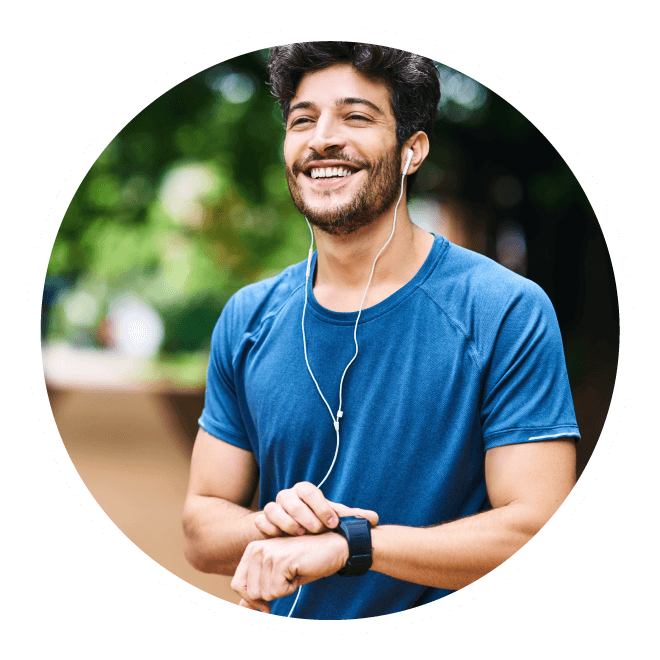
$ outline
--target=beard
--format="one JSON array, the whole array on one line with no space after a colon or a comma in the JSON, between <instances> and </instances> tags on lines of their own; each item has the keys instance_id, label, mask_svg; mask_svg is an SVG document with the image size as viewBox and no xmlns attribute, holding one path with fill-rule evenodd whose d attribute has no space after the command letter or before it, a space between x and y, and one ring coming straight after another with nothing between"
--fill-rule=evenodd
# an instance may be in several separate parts
<instances>
[{"instance_id":1,"label":"beard","mask_svg":"<svg viewBox=\"0 0 660 660\"><path fill-rule=\"evenodd\" d=\"M397 145L392 151L373 164L363 160L349 157L340 151L327 154L325 156L315 153L303 160L294 162L292 168L286 167L286 178L294 204L312 225L329 234L336 236L347 236L372 223L386 212L394 203L400 192L400 150ZM309 206L304 198L302 188L296 178L308 162L333 159L346 161L367 172L366 180L350 201L323 209L316 209ZM319 194L330 199L335 191L327 190Z\"/></svg>"}]
</instances>

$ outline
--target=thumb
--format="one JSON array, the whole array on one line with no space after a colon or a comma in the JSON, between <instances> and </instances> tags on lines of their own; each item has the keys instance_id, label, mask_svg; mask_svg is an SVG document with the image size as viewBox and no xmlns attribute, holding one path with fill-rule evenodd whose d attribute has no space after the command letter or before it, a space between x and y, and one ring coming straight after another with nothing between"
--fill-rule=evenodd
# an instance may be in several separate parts
<instances>
[{"instance_id":1,"label":"thumb","mask_svg":"<svg viewBox=\"0 0 660 660\"><path fill-rule=\"evenodd\" d=\"M370 522L372 526L376 526L379 521L379 517L377 513L373 511L357 508L351 508L339 503L329 502L339 517L354 516L365 518Z\"/></svg>"}]
</instances>

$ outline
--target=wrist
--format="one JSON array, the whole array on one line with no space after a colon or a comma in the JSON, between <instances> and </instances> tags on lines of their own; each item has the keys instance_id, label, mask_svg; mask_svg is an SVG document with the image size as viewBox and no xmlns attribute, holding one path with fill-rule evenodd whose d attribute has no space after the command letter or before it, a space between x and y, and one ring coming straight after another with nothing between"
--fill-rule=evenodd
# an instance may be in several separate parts
<instances>
[{"instance_id":1,"label":"wrist","mask_svg":"<svg viewBox=\"0 0 660 660\"><path fill-rule=\"evenodd\" d=\"M348 542L345 537L331 530L323 534L328 538L328 542L332 545L333 553L336 558L340 570L346 566L350 556L350 552Z\"/></svg>"}]
</instances>

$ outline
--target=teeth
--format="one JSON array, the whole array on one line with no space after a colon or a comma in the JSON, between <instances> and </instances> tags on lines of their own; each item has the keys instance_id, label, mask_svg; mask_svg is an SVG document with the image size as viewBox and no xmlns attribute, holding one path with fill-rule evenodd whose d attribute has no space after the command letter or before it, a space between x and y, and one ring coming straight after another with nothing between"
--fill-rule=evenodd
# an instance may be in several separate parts
<instances>
[{"instance_id":1,"label":"teeth","mask_svg":"<svg viewBox=\"0 0 660 660\"><path fill-rule=\"evenodd\" d=\"M328 167L326 168L313 168L310 172L311 177L315 179L317 178L340 177L345 177L350 175L353 173L351 171L345 168L341 167Z\"/></svg>"}]
</instances>

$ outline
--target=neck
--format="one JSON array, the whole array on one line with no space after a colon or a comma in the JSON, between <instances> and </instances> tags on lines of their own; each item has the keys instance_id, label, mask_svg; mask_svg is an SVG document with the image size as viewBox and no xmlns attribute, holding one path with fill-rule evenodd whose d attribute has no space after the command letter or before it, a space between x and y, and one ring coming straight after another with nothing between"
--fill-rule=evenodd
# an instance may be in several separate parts
<instances>
[{"instance_id":1,"label":"neck","mask_svg":"<svg viewBox=\"0 0 660 660\"><path fill-rule=\"evenodd\" d=\"M369 279L374 261L390 236L394 217L394 206L387 213L371 224L348 236L337 236L328 234L318 229L314 230L318 253L316 276L314 283L314 293L318 303L334 311L357 311ZM433 242L433 236L422 230L410 221L406 205L403 199L397 211L396 227L391 240L378 259L364 304L363 309L379 303L404 285L414 277L428 255Z\"/></svg>"}]
</instances>

